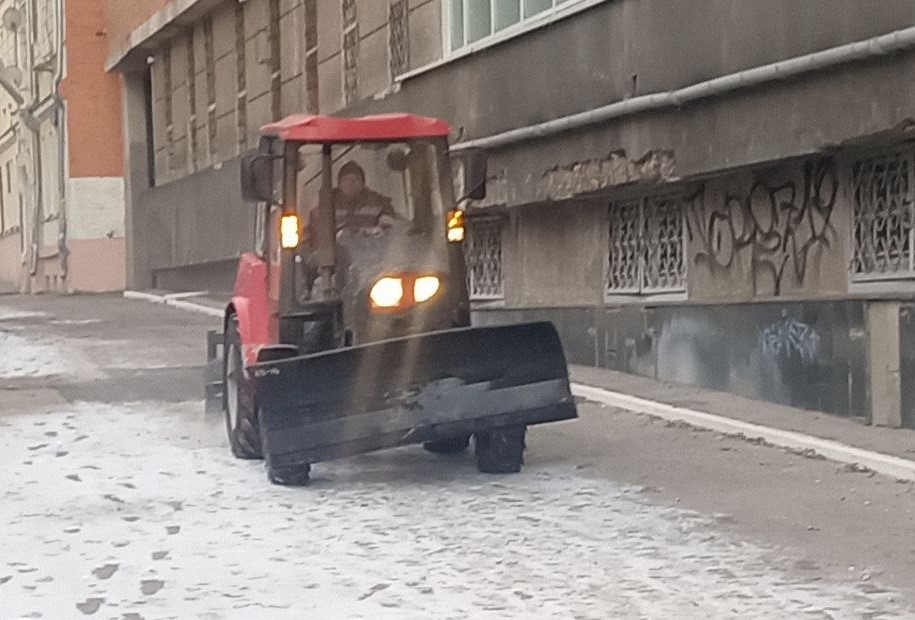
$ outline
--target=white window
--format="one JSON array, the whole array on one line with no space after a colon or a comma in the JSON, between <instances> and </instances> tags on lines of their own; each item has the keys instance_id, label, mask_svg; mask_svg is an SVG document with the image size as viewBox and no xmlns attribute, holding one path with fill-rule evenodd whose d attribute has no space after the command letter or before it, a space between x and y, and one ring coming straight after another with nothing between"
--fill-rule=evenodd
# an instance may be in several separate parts
<instances>
[{"instance_id":1,"label":"white window","mask_svg":"<svg viewBox=\"0 0 915 620\"><path fill-rule=\"evenodd\" d=\"M445 0L446 8L444 15L446 22L447 53L455 52L473 44L495 38L500 35L508 35L522 31L525 27L547 22L561 16L574 6L595 4L595 0Z\"/></svg>"}]
</instances>

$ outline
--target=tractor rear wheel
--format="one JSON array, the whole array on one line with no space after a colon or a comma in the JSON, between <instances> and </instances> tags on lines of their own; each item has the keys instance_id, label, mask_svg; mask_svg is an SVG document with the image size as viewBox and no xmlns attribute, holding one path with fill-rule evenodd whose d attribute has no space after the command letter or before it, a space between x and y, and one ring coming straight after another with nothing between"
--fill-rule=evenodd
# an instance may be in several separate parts
<instances>
[{"instance_id":1,"label":"tractor rear wheel","mask_svg":"<svg viewBox=\"0 0 915 620\"><path fill-rule=\"evenodd\" d=\"M465 435L441 440L427 442L423 444L424 449L429 452L437 454L449 454L462 452L467 449L470 439L470 435Z\"/></svg>"},{"instance_id":2,"label":"tractor rear wheel","mask_svg":"<svg viewBox=\"0 0 915 620\"><path fill-rule=\"evenodd\" d=\"M518 425L475 434L475 450L478 470L485 473L516 473L520 471L523 461L523 454L525 447L526 425Z\"/></svg>"},{"instance_id":3,"label":"tractor rear wheel","mask_svg":"<svg viewBox=\"0 0 915 620\"><path fill-rule=\"evenodd\" d=\"M256 411L254 404L253 384L245 375L237 317L231 314L225 329L223 374L224 382L224 407L228 438L233 455L242 459L262 459L261 443Z\"/></svg>"}]
</instances>

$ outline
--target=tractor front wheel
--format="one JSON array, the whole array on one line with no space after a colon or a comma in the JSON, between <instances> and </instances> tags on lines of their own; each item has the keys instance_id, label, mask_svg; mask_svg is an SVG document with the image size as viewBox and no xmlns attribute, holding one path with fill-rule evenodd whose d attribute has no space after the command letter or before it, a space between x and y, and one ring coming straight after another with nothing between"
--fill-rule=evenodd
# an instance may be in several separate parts
<instances>
[{"instance_id":1,"label":"tractor front wheel","mask_svg":"<svg viewBox=\"0 0 915 620\"><path fill-rule=\"evenodd\" d=\"M224 380L224 399L223 406L225 413L228 438L233 455L242 459L263 459L256 410L254 406L253 385L244 372L244 368L237 317L231 314L225 330L223 376Z\"/></svg>"},{"instance_id":2,"label":"tractor front wheel","mask_svg":"<svg viewBox=\"0 0 915 620\"><path fill-rule=\"evenodd\" d=\"M516 473L520 471L523 461L523 454L525 447L526 425L518 425L475 434L475 450L478 470L485 473Z\"/></svg>"}]
</instances>

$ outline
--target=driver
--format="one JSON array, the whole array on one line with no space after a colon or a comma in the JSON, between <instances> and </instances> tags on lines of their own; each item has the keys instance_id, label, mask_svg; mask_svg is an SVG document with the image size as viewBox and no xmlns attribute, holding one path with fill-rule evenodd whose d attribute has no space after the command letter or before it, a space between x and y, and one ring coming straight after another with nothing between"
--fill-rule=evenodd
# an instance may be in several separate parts
<instances>
[{"instance_id":1,"label":"driver","mask_svg":"<svg viewBox=\"0 0 915 620\"><path fill-rule=\"evenodd\" d=\"M366 187L365 172L359 164L350 160L339 169L337 187L333 190L332 197L335 209L337 229L350 228L377 236L392 225L395 215L391 199Z\"/></svg>"}]
</instances>

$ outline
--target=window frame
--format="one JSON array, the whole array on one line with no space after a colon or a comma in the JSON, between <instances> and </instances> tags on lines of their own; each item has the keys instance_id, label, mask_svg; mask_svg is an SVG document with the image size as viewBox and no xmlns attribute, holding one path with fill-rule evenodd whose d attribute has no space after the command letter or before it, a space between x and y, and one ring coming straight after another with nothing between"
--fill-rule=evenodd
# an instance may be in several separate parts
<instances>
[{"instance_id":1,"label":"window frame","mask_svg":"<svg viewBox=\"0 0 915 620\"><path fill-rule=\"evenodd\" d=\"M470 43L466 43L456 49L452 49L452 8L454 2L462 2L464 29L466 33L466 0L443 0L441 16L442 20L442 55L441 60L431 63L408 72L398 77L398 80L406 79L435 68L439 66L548 25L610 0L566 0L558 4L559 0L555 0L551 8L528 18L523 18L523 3L521 9L521 19L517 23ZM492 5L491 7L491 21L492 25Z\"/></svg>"}]
</instances>

